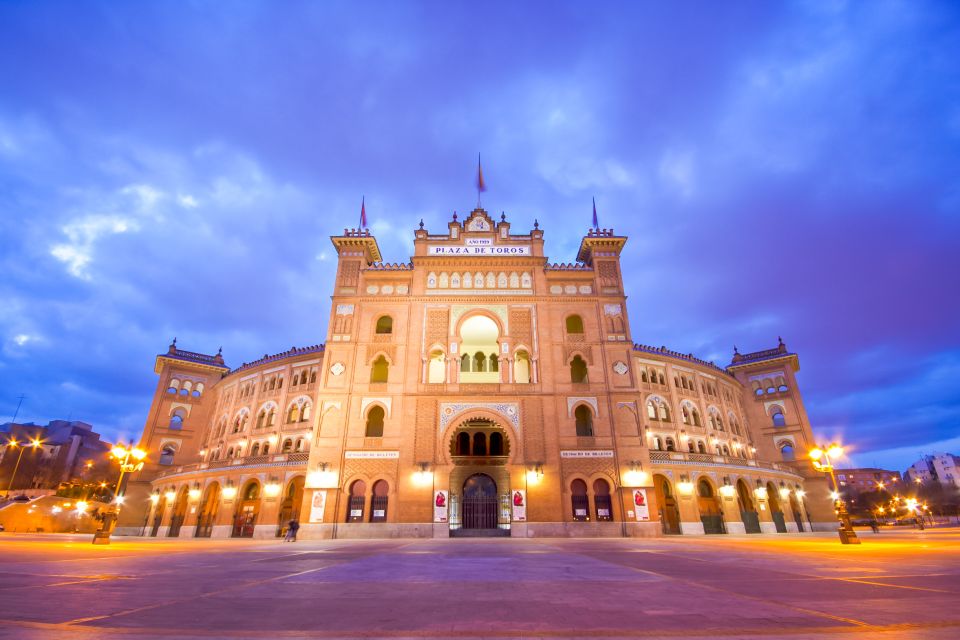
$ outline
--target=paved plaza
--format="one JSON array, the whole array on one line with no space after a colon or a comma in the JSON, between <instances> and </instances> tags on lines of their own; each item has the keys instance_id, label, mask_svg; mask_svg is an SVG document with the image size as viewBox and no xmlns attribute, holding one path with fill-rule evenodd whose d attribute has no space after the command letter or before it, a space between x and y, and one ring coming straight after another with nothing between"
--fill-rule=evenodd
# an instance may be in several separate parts
<instances>
[{"instance_id":1,"label":"paved plaza","mask_svg":"<svg viewBox=\"0 0 960 640\"><path fill-rule=\"evenodd\" d=\"M960 529L864 533L862 546L842 546L832 534L654 539L474 539L281 542L277 541L118 539L109 546L92 546L88 536L0 534L1 638L118 638L177 637L201 638L512 637L826 637L955 638L960 636Z\"/></svg>"}]
</instances>

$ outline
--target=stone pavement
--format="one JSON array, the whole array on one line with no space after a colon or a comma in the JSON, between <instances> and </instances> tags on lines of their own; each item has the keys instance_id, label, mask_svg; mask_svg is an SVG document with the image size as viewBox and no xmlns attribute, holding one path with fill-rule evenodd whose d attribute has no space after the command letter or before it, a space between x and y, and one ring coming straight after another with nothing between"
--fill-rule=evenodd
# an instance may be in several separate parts
<instances>
[{"instance_id":1,"label":"stone pavement","mask_svg":"<svg viewBox=\"0 0 960 640\"><path fill-rule=\"evenodd\" d=\"M277 541L116 539L111 546L92 546L89 536L0 534L0 638L320 638L701 637L821 637L960 638L960 529L864 533L862 546L841 546L833 534L645 539L475 539L281 542Z\"/></svg>"}]
</instances>

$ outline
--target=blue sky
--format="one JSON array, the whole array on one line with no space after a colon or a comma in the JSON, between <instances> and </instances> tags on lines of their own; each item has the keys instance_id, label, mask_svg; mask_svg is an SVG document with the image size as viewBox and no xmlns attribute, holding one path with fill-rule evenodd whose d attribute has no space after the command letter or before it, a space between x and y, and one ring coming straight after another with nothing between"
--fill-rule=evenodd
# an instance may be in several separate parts
<instances>
[{"instance_id":1,"label":"blue sky","mask_svg":"<svg viewBox=\"0 0 960 640\"><path fill-rule=\"evenodd\" d=\"M552 261L571 261L590 222L590 199L595 196L602 224L630 237L623 263L634 339L727 364L734 343L743 351L773 347L779 334L801 358L800 381L816 433L853 445L852 464L906 467L921 451L960 450L960 10L954 2L795 2L791 3L256 3L5 2L0 7L0 418L8 421L23 393L22 420L83 419L111 438L139 435L154 387L153 359L176 335L182 348L214 353L221 344L229 365L324 339L334 262L328 237L355 221L364 194L370 222L387 261L406 260L419 219L433 230L472 206L476 153L484 156L485 206L525 230L539 218Z\"/></svg>"}]
</instances>

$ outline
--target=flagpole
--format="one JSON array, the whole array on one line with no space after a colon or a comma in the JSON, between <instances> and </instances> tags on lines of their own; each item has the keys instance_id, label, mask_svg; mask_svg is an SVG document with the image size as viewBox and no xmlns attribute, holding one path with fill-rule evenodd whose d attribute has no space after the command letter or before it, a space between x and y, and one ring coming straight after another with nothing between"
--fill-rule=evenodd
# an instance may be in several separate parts
<instances>
[{"instance_id":1,"label":"flagpole","mask_svg":"<svg viewBox=\"0 0 960 640\"><path fill-rule=\"evenodd\" d=\"M482 208L481 203L482 174L481 157L479 152L478 155L478 167L477 190L478 199L477 204L477 209Z\"/></svg>"}]
</instances>

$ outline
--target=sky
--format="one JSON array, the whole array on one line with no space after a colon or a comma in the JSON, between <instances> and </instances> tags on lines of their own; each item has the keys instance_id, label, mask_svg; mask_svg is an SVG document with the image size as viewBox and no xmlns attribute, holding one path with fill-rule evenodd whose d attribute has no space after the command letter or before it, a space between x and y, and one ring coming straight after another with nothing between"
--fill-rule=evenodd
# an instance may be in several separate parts
<instances>
[{"instance_id":1,"label":"sky","mask_svg":"<svg viewBox=\"0 0 960 640\"><path fill-rule=\"evenodd\" d=\"M960 7L952 2L416 2L13 2L0 3L0 419L11 419L23 394L17 421L84 420L110 439L138 437L157 383L152 363L176 335L181 349L223 354L230 366L325 339L335 261L329 237L357 223L361 198L386 261L407 261L417 223L441 231L453 213L472 209L477 153L483 154L487 210L506 213L516 232L540 221L551 262L570 262L591 221L591 199L595 197L601 226L628 237L623 266L633 341L672 349L726 365L735 345L743 352L775 347L779 335L800 358L800 387L816 436L851 446L846 464L904 469L923 453L960 450Z\"/></svg>"}]
</instances>

